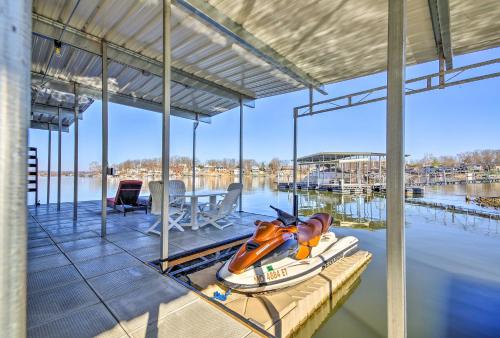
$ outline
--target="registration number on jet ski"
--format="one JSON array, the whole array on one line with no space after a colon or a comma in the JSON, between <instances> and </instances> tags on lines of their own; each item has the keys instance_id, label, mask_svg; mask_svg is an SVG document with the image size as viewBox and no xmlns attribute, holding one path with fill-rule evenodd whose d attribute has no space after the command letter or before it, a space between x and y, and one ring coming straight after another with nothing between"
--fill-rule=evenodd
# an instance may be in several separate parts
<instances>
[{"instance_id":1,"label":"registration number on jet ski","mask_svg":"<svg viewBox=\"0 0 500 338\"><path fill-rule=\"evenodd\" d=\"M271 281L280 278L288 276L287 269L285 268L275 270L269 271L264 274L259 274L255 275L255 281L258 283L262 283L266 281Z\"/></svg>"}]
</instances>

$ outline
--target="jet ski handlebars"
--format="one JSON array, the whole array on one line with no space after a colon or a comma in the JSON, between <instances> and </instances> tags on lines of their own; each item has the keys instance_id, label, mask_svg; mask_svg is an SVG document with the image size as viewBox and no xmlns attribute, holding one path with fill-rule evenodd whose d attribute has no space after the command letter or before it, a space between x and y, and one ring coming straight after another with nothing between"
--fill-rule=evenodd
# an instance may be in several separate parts
<instances>
[{"instance_id":1,"label":"jet ski handlebars","mask_svg":"<svg viewBox=\"0 0 500 338\"><path fill-rule=\"evenodd\" d=\"M292 215L282 210L271 205L270 204L270 208L271 208L277 212L277 219L282 222L285 226L289 226L296 225L300 222L304 223L305 222L299 219L299 218Z\"/></svg>"}]
</instances>

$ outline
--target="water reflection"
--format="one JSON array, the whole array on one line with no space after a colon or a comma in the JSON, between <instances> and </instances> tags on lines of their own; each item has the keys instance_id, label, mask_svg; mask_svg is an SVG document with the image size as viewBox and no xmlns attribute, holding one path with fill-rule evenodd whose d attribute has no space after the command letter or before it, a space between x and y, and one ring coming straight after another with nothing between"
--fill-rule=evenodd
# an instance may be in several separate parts
<instances>
[{"instance_id":1,"label":"water reflection","mask_svg":"<svg viewBox=\"0 0 500 338\"><path fill-rule=\"evenodd\" d=\"M500 337L500 248L499 221L415 205L406 205L407 300L408 312L408 337ZM315 337L386 337L386 265L385 198L377 196L345 196L329 193L306 191L300 194L300 213L306 215L321 211L332 213L336 220L335 232L339 235L353 235L359 238L361 249L369 251L373 254L372 260L362 275L362 280L339 309L325 309L329 314L315 333ZM244 210L260 213L273 214L267 205L272 204L290 211L293 199L290 193L275 190L273 178L259 177L245 177ZM427 191L427 198L446 203L466 203L463 197L473 189L476 194L500 195L500 184L488 185L435 187ZM80 200L100 199L100 178L80 178ZM197 181L197 189L223 189L238 178L230 177L199 177ZM72 201L72 177L63 177L62 201ZM109 196L113 195L120 180L112 178L109 182ZM53 201L56 195L56 181L53 177L52 185ZM190 177L185 177L186 185L191 189ZM46 193L41 190L40 195L43 203ZM148 194L146 178L143 193ZM41 178L41 187L43 191L46 182ZM307 335L316 330L316 326Z\"/></svg>"}]
</instances>

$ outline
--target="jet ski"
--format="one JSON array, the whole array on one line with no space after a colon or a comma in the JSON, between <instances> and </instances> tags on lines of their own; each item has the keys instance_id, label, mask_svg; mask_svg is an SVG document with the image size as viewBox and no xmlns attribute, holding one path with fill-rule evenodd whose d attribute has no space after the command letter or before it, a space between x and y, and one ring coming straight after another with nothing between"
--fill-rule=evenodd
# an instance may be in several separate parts
<instances>
[{"instance_id":1,"label":"jet ski","mask_svg":"<svg viewBox=\"0 0 500 338\"><path fill-rule=\"evenodd\" d=\"M226 261L216 274L217 279L230 289L245 293L256 293L282 289L302 282L318 274L325 268L341 258L352 254L357 251L358 239L352 236L338 237L329 229L333 221L332 216L326 213L317 213L304 221L279 209L269 206L278 213L277 219L270 222L262 221L255 221L256 229L253 235L247 242L243 244L230 260Z\"/></svg>"}]
</instances>

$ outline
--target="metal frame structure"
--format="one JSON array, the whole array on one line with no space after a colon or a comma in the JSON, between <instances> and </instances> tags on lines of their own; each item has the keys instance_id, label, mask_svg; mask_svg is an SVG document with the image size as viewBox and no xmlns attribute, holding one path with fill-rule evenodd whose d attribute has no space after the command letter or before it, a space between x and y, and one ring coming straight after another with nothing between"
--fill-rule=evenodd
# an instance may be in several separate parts
<instances>
[{"instance_id":1,"label":"metal frame structure","mask_svg":"<svg viewBox=\"0 0 500 338\"><path fill-rule=\"evenodd\" d=\"M313 78L277 52L271 47L246 30L245 28L232 20L206 1L200 0L174 0L174 3L185 11L194 15L239 45L243 47L256 56L265 61L305 86L310 87L325 95L327 94L322 84L317 80Z\"/></svg>"},{"instance_id":2,"label":"metal frame structure","mask_svg":"<svg viewBox=\"0 0 500 338\"><path fill-rule=\"evenodd\" d=\"M61 181L62 167L61 169L62 163L62 117L61 110L62 109L58 108L58 156L57 187L57 210L60 211L61 201Z\"/></svg>"},{"instance_id":3,"label":"metal frame structure","mask_svg":"<svg viewBox=\"0 0 500 338\"><path fill-rule=\"evenodd\" d=\"M386 181L386 222L387 226L386 235L387 277L387 298L388 338L406 337L407 333L406 316L406 266L405 241L405 212L404 208L405 188L405 92L406 48L407 22L406 14L407 10L407 0L389 0L387 63L387 83L386 150L387 154L386 163L387 176Z\"/></svg>"},{"instance_id":4,"label":"metal frame structure","mask_svg":"<svg viewBox=\"0 0 500 338\"><path fill-rule=\"evenodd\" d=\"M1 67L0 86L0 91L3 95L0 104L0 131L2 138L0 145L0 303L0 326L5 337L25 337L27 333L27 253L27 207L27 153L30 104L30 84L29 67L31 56L31 42L30 38L31 22L29 13L32 7L31 0L20 0L18 1L3 1L0 6L0 28L2 32L0 60Z\"/></svg>"},{"instance_id":5,"label":"metal frame structure","mask_svg":"<svg viewBox=\"0 0 500 338\"><path fill-rule=\"evenodd\" d=\"M429 8L436 47L440 62L445 62L447 71L453 69L453 55L451 42L450 23L450 13L448 0L428 0Z\"/></svg>"},{"instance_id":6,"label":"metal frame structure","mask_svg":"<svg viewBox=\"0 0 500 338\"><path fill-rule=\"evenodd\" d=\"M197 128L199 127L199 123L198 118L193 124L192 154L192 192L194 193L196 189L196 146Z\"/></svg>"},{"instance_id":7,"label":"metal frame structure","mask_svg":"<svg viewBox=\"0 0 500 338\"><path fill-rule=\"evenodd\" d=\"M25 336L26 252L26 229L15 225L26 223L26 211L24 207L26 200L26 148L29 109L26 98L29 94L30 39L42 38L59 41L73 48L102 57L102 88L76 82L80 96L101 97L103 102L102 115L102 236L106 236L106 210L108 159L108 101L125 104L162 113L162 177L164 182L162 196L161 269L168 267L168 201L170 114L204 121L210 114L171 105L170 83L180 84L182 88L190 88L217 96L214 102L224 99L240 103L240 183L243 179L243 105L252 106L258 88L264 96L298 89L302 85L309 87L309 105L294 108L294 214L298 212L296 199L298 118L387 99L387 168L390 179L387 183L388 195L388 285L388 333L389 338L406 336L406 323L404 245L404 219L402 178L404 178L404 96L426 91L499 76L499 72L457 81L450 81L467 69L464 67L453 69L449 6L447 0L428 0L433 32L440 68L437 74L410 80L406 83L426 83L422 88L405 90L405 82L406 0L389 0L388 41L387 52L388 86L313 103L313 89L323 93L322 83L310 75L313 69L303 69L292 63L286 54L282 54L263 39L252 33L250 29L205 1L199 0L173 0L178 7L212 28L211 34L220 34L259 60L261 68L245 79L252 78L254 87L241 88L233 82L237 89L231 88L223 80L227 71L235 71L226 64L235 61L223 56L207 68L220 67L221 81L211 80L172 66L171 29L171 0L162 0L162 36L146 45L162 41L162 62L106 40L106 34L101 38L85 31L90 21L95 19L99 5L95 7L81 30L67 25L81 0L68 2L64 8L72 10L66 24L37 14L30 14L33 8L30 0L6 2L0 22L6 37L0 44L12 53L3 53L0 57L8 76L0 79L2 87L9 80L13 91L0 106L2 117L7 115L6 106L15 112L1 128L6 141L0 145L0 175L7 184L1 186L0 199L8 197L9 201L0 205L14 205L7 216L4 209L0 209L2 238L7 238L2 248L0 269L9 285L1 288L1 324L8 336ZM108 86L108 65L111 61L144 74L151 74L161 78L163 102L156 101L112 91ZM46 72L30 72L36 88L34 107L39 92L48 86L70 93L74 88L74 81L52 77ZM462 44L457 51L464 53L499 45L490 31L481 35L482 41L469 49L462 30ZM63 130L62 117L63 107L58 105L58 210L60 210L61 180L61 134ZM353 72L346 77L325 77L323 82L343 80L355 76L367 75L382 70L378 62L371 68L362 69L365 73ZM287 84L276 77L261 83L261 78L268 70L268 64L286 78ZM436 58L424 49L422 59L410 60L416 64ZM5 263L5 259L10 259L13 251L20 260L14 265ZM386 90L388 94L369 99L365 99L376 92ZM237 67L245 68L246 59L238 59ZM325 109L313 110L321 104L334 105ZM474 38L479 29L470 33L467 26L466 34ZM217 51L232 49L229 45ZM134 4L126 13L133 13ZM209 41L199 49L209 47ZM307 106L309 112L299 112ZM335 103L345 99L347 104ZM438 78L438 84L433 84L434 78ZM361 95L360 101L352 101ZM335 71L344 74L341 69Z\"/></svg>"},{"instance_id":8,"label":"metal frame structure","mask_svg":"<svg viewBox=\"0 0 500 338\"><path fill-rule=\"evenodd\" d=\"M169 226L169 185L170 145L170 80L171 52L170 30L171 16L171 0L163 0L163 8L162 12L163 18L163 77L163 94L162 141L162 179L163 183L161 211L161 233L160 266L163 272L168 268L168 248Z\"/></svg>"},{"instance_id":9,"label":"metal frame structure","mask_svg":"<svg viewBox=\"0 0 500 338\"><path fill-rule=\"evenodd\" d=\"M366 152L321 152L297 158L297 162L298 166L307 166L307 170L308 174L307 179L307 187L309 190L309 184L310 172L309 167L312 165L316 167L317 177L316 183L318 187L325 186L324 177L320 179L319 175L322 166L325 170L326 167L328 172L333 168L341 171L340 186L352 184L353 181L351 176L352 164L356 164L356 185L369 185L369 177L365 182L362 178L367 173L371 173L374 168L378 174L378 184L383 184L382 176L382 163L386 161L386 153ZM345 182L344 174L348 170L349 174L349 183ZM373 166L374 159L378 165L375 169ZM363 163L367 163L366 169Z\"/></svg>"},{"instance_id":10,"label":"metal frame structure","mask_svg":"<svg viewBox=\"0 0 500 338\"><path fill-rule=\"evenodd\" d=\"M80 30L75 29L71 27L67 27L61 23L34 13L33 14L33 34L55 40L60 40L63 44L71 46L102 57L102 50L101 45L104 40L98 37ZM233 89L205 79L173 66L171 72L172 72L171 81L186 87L209 93L219 97L225 98L236 102L243 96L245 105L253 107L255 98L250 92L239 92ZM156 60L123 47L107 42L108 50L108 59L127 66L145 73L151 74L162 77L162 63ZM191 112L191 118L194 118L194 114L202 112ZM154 102L144 102L144 104L148 103L154 105ZM153 111L160 111L160 107L158 107ZM84 83L79 83L80 86L85 87ZM134 101L129 97L127 101ZM46 75L42 75L45 80ZM149 109L147 106L143 109Z\"/></svg>"},{"instance_id":11,"label":"metal frame structure","mask_svg":"<svg viewBox=\"0 0 500 338\"><path fill-rule=\"evenodd\" d=\"M492 72L481 75L472 75L458 79L454 79L469 70L477 70L484 69L491 65L500 64L500 58L490 60L451 69L452 65L449 52L443 52L444 57L440 58L439 72L411 79L405 81L405 74L406 0L389 0L388 72L387 85L324 100L313 102L310 90L309 103L293 108L294 133L293 140L293 209L294 215L298 216L297 171L298 118L320 114L381 101L387 100L387 161L386 165L387 177L387 268L388 338L406 337L406 306L404 208L404 172L405 166L404 143L404 102L405 96L459 85L496 77L500 77L500 72ZM443 41L441 49L451 48L448 42ZM446 40L449 33L443 32L443 39ZM443 70L445 60L449 69ZM441 22L441 29L445 29L445 25Z\"/></svg>"},{"instance_id":12,"label":"metal frame structure","mask_svg":"<svg viewBox=\"0 0 500 338\"><path fill-rule=\"evenodd\" d=\"M104 41L101 46L102 50L102 80L101 78L102 86L102 145L101 190L101 237L106 237L107 197L107 185L108 163L108 68L107 45Z\"/></svg>"},{"instance_id":13,"label":"metal frame structure","mask_svg":"<svg viewBox=\"0 0 500 338\"><path fill-rule=\"evenodd\" d=\"M74 163L74 171L73 176L74 174L73 195L73 220L75 221L77 220L78 202L78 172L79 174L78 165L78 161L79 143L78 145L79 137L79 124L78 120L79 110L77 90L77 87L75 83L74 88L75 101L74 104Z\"/></svg>"},{"instance_id":14,"label":"metal frame structure","mask_svg":"<svg viewBox=\"0 0 500 338\"><path fill-rule=\"evenodd\" d=\"M243 187L243 111L243 98L240 97L239 104L239 182ZM241 212L243 211L243 203L242 199L243 195L243 188L240 192L238 211Z\"/></svg>"},{"instance_id":15,"label":"metal frame structure","mask_svg":"<svg viewBox=\"0 0 500 338\"><path fill-rule=\"evenodd\" d=\"M476 75L464 76L460 79L455 79L462 75L470 75L465 71L474 70L483 70L493 65L500 64L500 58L493 59L456 68L444 72L445 77L443 83L440 82L441 73L439 72L426 75L407 80L405 82L405 95L411 95L434 90L446 88L491 78L500 77L500 72L492 72L481 75ZM387 86L380 86L374 88L336 97L307 104L296 107L297 111L302 111L297 117L310 116L367 104L387 100ZM313 111L309 110L312 105Z\"/></svg>"},{"instance_id":16,"label":"metal frame structure","mask_svg":"<svg viewBox=\"0 0 500 338\"><path fill-rule=\"evenodd\" d=\"M52 142L51 138L52 134L51 125L50 123L47 123L48 135L48 144L47 149L48 149L47 170L47 206L49 206L50 202L50 191L51 171L51 154Z\"/></svg>"}]
</instances>

